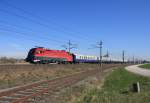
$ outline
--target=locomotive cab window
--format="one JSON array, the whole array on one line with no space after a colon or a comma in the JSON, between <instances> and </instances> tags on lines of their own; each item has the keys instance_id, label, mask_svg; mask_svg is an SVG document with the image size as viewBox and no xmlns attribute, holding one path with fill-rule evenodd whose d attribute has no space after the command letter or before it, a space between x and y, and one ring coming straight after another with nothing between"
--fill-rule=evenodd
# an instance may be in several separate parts
<instances>
[{"instance_id":1,"label":"locomotive cab window","mask_svg":"<svg viewBox=\"0 0 150 103\"><path fill-rule=\"evenodd\" d=\"M44 51L38 51L35 53L40 54L44 53Z\"/></svg>"},{"instance_id":2,"label":"locomotive cab window","mask_svg":"<svg viewBox=\"0 0 150 103\"><path fill-rule=\"evenodd\" d=\"M40 54L45 52L41 51L40 50Z\"/></svg>"}]
</instances>

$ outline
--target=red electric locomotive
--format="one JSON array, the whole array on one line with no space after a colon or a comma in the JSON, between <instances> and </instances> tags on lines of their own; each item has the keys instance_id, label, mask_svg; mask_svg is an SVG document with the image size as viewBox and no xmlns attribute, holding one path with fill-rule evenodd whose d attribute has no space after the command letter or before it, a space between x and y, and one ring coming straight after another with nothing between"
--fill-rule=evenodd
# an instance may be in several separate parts
<instances>
[{"instance_id":1,"label":"red electric locomotive","mask_svg":"<svg viewBox=\"0 0 150 103\"><path fill-rule=\"evenodd\" d=\"M34 63L40 63L44 64L51 63L73 63L75 60L75 55L70 53L63 50L54 50L48 49L41 47L36 47L38 48L33 48L30 50L26 59L27 62Z\"/></svg>"}]
</instances>

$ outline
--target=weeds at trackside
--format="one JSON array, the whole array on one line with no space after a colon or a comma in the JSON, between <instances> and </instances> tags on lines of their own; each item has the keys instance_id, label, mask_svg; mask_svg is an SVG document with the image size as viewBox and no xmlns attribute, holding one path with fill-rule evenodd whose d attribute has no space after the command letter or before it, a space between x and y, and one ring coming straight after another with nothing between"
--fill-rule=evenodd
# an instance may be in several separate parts
<instances>
[{"instance_id":1,"label":"weeds at trackside","mask_svg":"<svg viewBox=\"0 0 150 103\"><path fill-rule=\"evenodd\" d=\"M75 103L149 103L150 99L149 97L150 95L150 78L140 76L136 75L133 74L126 71L125 69L121 68L113 71L106 79L102 88L103 89L91 88L87 89L80 95L82 96L77 97ZM141 86L141 93L134 93L131 91L130 90L131 84L136 82L139 81Z\"/></svg>"}]
</instances>

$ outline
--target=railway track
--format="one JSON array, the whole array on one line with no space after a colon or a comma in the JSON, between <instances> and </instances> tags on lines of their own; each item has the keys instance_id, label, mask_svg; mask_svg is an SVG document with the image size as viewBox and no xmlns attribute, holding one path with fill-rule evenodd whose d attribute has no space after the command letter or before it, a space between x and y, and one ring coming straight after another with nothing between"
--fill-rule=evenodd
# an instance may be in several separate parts
<instances>
[{"instance_id":1,"label":"railway track","mask_svg":"<svg viewBox=\"0 0 150 103\"><path fill-rule=\"evenodd\" d=\"M70 75L69 75L62 77L51 80L47 80L34 83L27 85L16 87L0 91L0 103L24 103L28 101L37 96L39 96L43 94L47 94L51 93L48 91L53 91L59 89L64 88L71 85L76 83L82 80L87 77L95 74L98 73L98 70L91 70L87 71L84 71ZM102 69L111 68L115 66L109 66L111 67L106 67Z\"/></svg>"}]
</instances>

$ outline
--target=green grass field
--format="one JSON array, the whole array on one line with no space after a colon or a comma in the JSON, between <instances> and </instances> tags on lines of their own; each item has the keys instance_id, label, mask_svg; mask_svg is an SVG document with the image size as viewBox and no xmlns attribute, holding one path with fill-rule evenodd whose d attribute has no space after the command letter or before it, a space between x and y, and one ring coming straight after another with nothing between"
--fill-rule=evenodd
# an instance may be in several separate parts
<instances>
[{"instance_id":1,"label":"green grass field","mask_svg":"<svg viewBox=\"0 0 150 103\"><path fill-rule=\"evenodd\" d=\"M108 77L107 76L102 88L100 89L94 88L90 88L85 90L80 97L77 98L75 103L150 103L150 78L148 78L140 76L127 72L125 69L122 68L114 70ZM134 82L140 82L141 89L141 93L134 93L130 90L131 88L132 83L136 83Z\"/></svg>"},{"instance_id":2,"label":"green grass field","mask_svg":"<svg viewBox=\"0 0 150 103\"><path fill-rule=\"evenodd\" d=\"M138 67L149 69L150 69L150 64L145 64Z\"/></svg>"}]
</instances>

